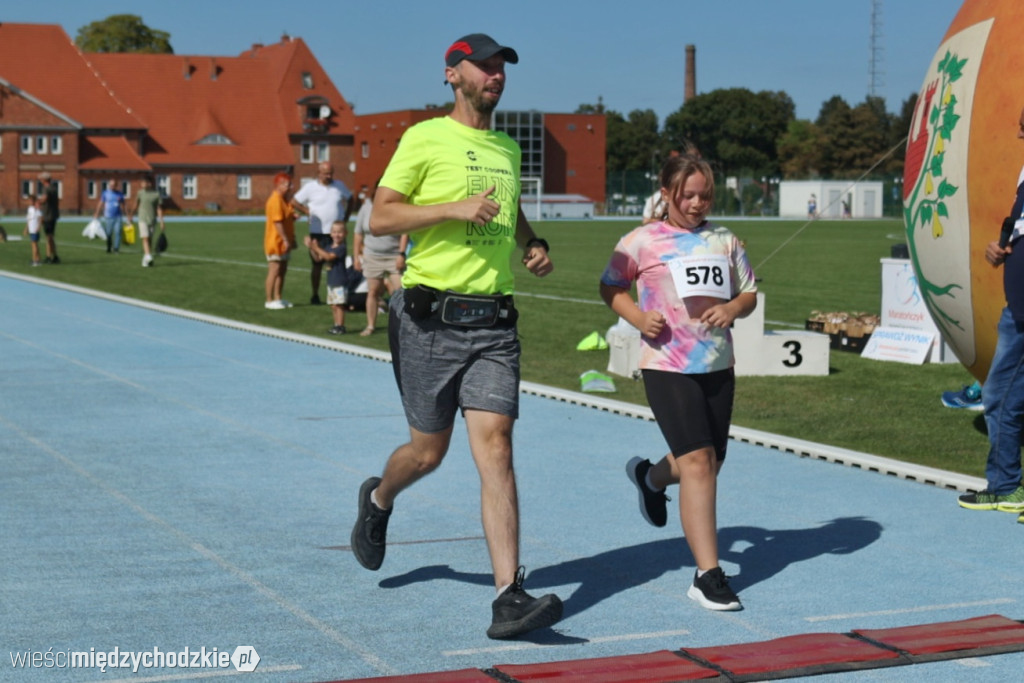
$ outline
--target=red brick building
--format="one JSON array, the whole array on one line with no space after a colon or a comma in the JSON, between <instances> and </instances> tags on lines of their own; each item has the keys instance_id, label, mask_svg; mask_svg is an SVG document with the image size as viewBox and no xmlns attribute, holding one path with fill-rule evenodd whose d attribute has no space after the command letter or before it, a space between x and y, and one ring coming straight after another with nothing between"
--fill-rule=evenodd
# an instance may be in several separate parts
<instances>
[{"instance_id":1,"label":"red brick building","mask_svg":"<svg viewBox=\"0 0 1024 683\"><path fill-rule=\"evenodd\" d=\"M256 45L236 57L177 55L82 53L58 25L0 23L0 213L24 213L28 194L38 192L38 174L47 170L58 184L63 213L92 213L102 189L112 180L131 196L141 176L151 173L166 198L166 209L188 213L262 213L275 173L291 170L297 182L315 178L317 162L332 161L337 177L354 190L373 183L383 171L408 126L447 113L442 109L411 110L356 116L305 43L286 35L273 45ZM603 116L496 111L495 128L509 133L524 149L523 177L542 179L544 194L581 194L599 204L604 203L605 120Z\"/></svg>"},{"instance_id":2,"label":"red brick building","mask_svg":"<svg viewBox=\"0 0 1024 683\"><path fill-rule=\"evenodd\" d=\"M142 174L152 173L167 198L167 209L185 212L261 213L275 173L292 169L297 179L314 177L318 161L332 160L339 178L351 186L353 112L302 39L285 36L276 45L256 45L237 57L81 53L60 26L0 23L0 206L3 212L23 212L27 193L36 191L37 174L48 170L58 184L63 212L91 212L109 179L131 191Z\"/></svg>"},{"instance_id":3,"label":"red brick building","mask_svg":"<svg viewBox=\"0 0 1024 683\"><path fill-rule=\"evenodd\" d=\"M523 151L523 177L541 178L543 194L580 194L599 204L605 201L606 118L602 115L572 114L554 114L537 112L497 111L494 115L494 128L506 132L519 143ZM418 122L447 114L446 109L405 110L357 116L354 130L356 173L357 184L371 186L384 171L404 131Z\"/></svg>"}]
</instances>

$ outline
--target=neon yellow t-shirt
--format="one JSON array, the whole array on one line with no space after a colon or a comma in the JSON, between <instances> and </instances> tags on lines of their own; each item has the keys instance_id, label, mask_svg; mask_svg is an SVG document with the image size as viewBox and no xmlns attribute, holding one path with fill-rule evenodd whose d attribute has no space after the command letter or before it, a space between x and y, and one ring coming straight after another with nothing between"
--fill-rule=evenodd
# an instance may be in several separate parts
<instances>
[{"instance_id":1,"label":"neon yellow t-shirt","mask_svg":"<svg viewBox=\"0 0 1024 683\"><path fill-rule=\"evenodd\" d=\"M413 206L433 205L462 200L494 186L496 190L489 196L500 204L500 212L490 223L478 227L471 222L449 221L411 233L407 269L402 278L402 285L407 288L420 284L438 289L470 294L512 293L514 282L510 261L514 245L519 206L521 149L506 133L468 127L446 116L424 121L411 127L405 132L380 184L405 195Z\"/></svg>"}]
</instances>

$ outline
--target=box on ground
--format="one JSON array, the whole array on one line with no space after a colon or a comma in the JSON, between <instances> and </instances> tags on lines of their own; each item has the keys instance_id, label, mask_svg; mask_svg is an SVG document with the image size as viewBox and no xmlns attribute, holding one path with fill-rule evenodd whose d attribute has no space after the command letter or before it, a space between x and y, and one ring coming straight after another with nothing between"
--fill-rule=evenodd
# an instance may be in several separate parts
<instances>
[{"instance_id":1,"label":"box on ground","mask_svg":"<svg viewBox=\"0 0 1024 683\"><path fill-rule=\"evenodd\" d=\"M861 312L850 313L846 312L828 312L812 311L811 317L806 320L805 329L828 334L830 338L830 349L860 352L865 346L875 328L880 324L880 316Z\"/></svg>"}]
</instances>

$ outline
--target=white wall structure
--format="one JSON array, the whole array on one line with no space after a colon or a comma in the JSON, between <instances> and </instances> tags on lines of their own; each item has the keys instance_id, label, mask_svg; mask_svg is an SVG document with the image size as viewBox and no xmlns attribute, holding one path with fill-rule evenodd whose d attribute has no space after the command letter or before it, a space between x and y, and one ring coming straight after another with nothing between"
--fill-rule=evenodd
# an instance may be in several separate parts
<instances>
[{"instance_id":1,"label":"white wall structure","mask_svg":"<svg viewBox=\"0 0 1024 683\"><path fill-rule=\"evenodd\" d=\"M827 376L829 372L830 337L826 334L802 330L765 330L765 293L757 292L757 309L749 317L736 319L732 332L736 359L735 370L736 376Z\"/></svg>"},{"instance_id":2,"label":"white wall structure","mask_svg":"<svg viewBox=\"0 0 1024 683\"><path fill-rule=\"evenodd\" d=\"M540 219L566 218L587 219L594 216L594 201L582 195L576 194L545 194L541 196L540 207Z\"/></svg>"},{"instance_id":3,"label":"white wall structure","mask_svg":"<svg viewBox=\"0 0 1024 683\"><path fill-rule=\"evenodd\" d=\"M807 180L805 181L782 181L779 185L779 216L786 218L806 218L808 214L808 201L812 193L817 198L817 217L839 219L843 217L842 201L850 201L851 218L882 218L883 190L883 181L821 180Z\"/></svg>"}]
</instances>

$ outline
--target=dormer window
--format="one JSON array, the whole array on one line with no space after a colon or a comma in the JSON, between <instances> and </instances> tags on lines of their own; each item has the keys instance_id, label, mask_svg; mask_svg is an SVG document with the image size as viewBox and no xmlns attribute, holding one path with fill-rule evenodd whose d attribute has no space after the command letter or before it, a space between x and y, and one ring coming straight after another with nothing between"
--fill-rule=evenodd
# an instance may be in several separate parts
<instances>
[{"instance_id":1,"label":"dormer window","mask_svg":"<svg viewBox=\"0 0 1024 683\"><path fill-rule=\"evenodd\" d=\"M194 144L203 145L234 145L233 141L223 134L209 134L199 140Z\"/></svg>"}]
</instances>

